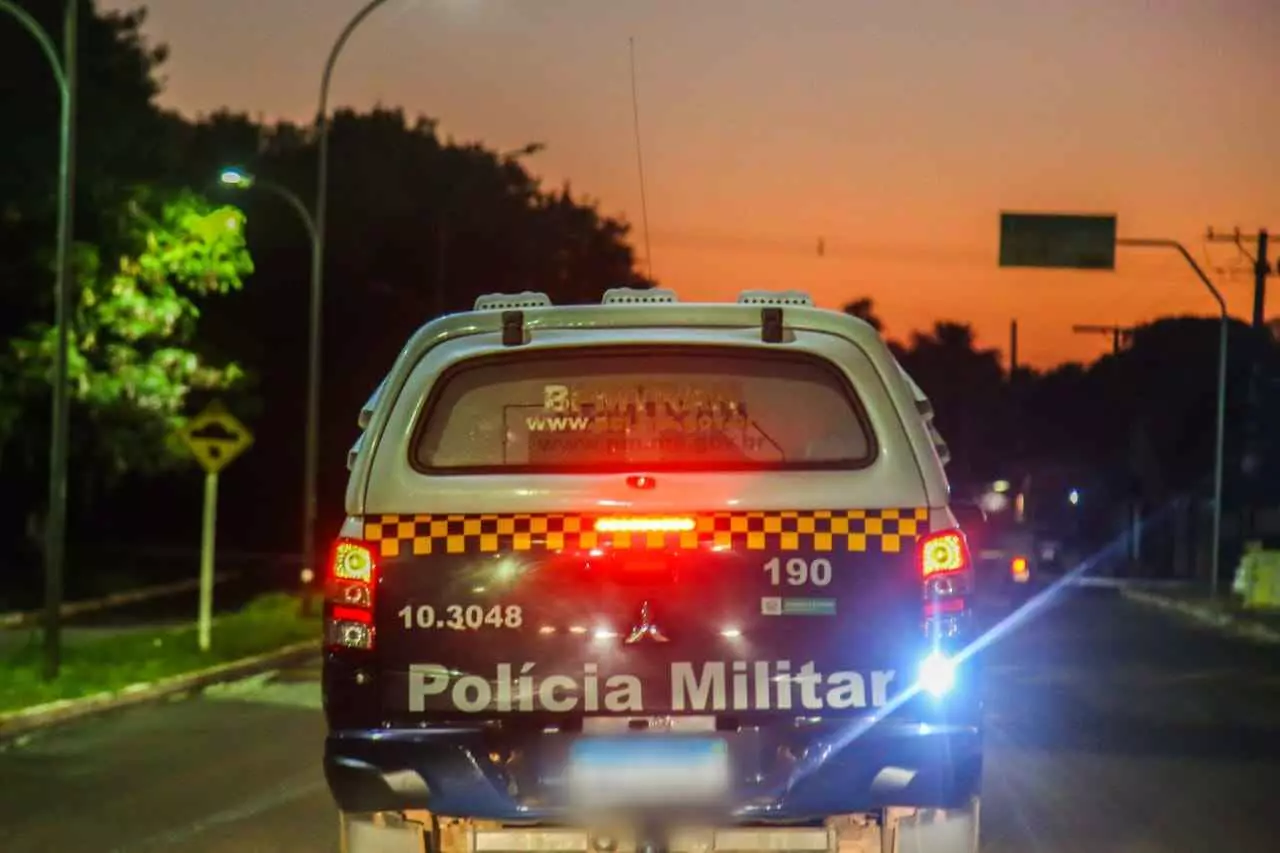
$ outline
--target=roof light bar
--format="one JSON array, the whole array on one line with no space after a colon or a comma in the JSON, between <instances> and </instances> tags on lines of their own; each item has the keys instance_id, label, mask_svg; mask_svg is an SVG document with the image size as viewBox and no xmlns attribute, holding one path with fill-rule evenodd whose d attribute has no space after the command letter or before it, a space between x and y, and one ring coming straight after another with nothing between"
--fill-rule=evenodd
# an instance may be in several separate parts
<instances>
[{"instance_id":1,"label":"roof light bar","mask_svg":"<svg viewBox=\"0 0 1280 853\"><path fill-rule=\"evenodd\" d=\"M678 298L674 290L659 288L652 288L648 289L625 287L607 289L602 299L602 304L607 305L640 304L668 304L678 302Z\"/></svg>"},{"instance_id":2,"label":"roof light bar","mask_svg":"<svg viewBox=\"0 0 1280 853\"><path fill-rule=\"evenodd\" d=\"M506 310L528 308L549 307L553 305L552 301L546 293L532 291L525 291L515 294L494 293L478 296L473 307L474 311L497 310Z\"/></svg>"},{"instance_id":3,"label":"roof light bar","mask_svg":"<svg viewBox=\"0 0 1280 853\"><path fill-rule=\"evenodd\" d=\"M814 306L814 301L811 296L803 292L794 290L782 291L748 290L740 293L737 304L768 306Z\"/></svg>"}]
</instances>

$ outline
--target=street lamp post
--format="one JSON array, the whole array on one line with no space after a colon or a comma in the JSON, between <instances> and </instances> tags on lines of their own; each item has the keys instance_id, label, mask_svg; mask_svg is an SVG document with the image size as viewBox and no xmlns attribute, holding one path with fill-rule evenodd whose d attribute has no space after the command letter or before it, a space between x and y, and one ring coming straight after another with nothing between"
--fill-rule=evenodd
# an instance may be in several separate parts
<instances>
[{"instance_id":1,"label":"street lamp post","mask_svg":"<svg viewBox=\"0 0 1280 853\"><path fill-rule=\"evenodd\" d=\"M320 239L315 220L302 201L296 194L282 185L258 178L238 168L227 168L220 173L219 180L222 185L242 191L257 187L267 191L283 199L296 211L306 230L310 242L313 267L311 273L313 288L313 307L319 294L314 288L319 277L314 266L317 256L317 248ZM304 564L300 576L302 610L305 615L310 615L312 609L310 585L314 579L314 569L309 560L310 552L304 552ZM308 409L308 432L311 427L311 413ZM312 530L308 525L307 534ZM314 343L314 325L312 339ZM315 482L309 479L309 485ZM306 495L312 496L309 490ZM313 309L313 323L315 314Z\"/></svg>"},{"instance_id":2,"label":"street lamp post","mask_svg":"<svg viewBox=\"0 0 1280 853\"><path fill-rule=\"evenodd\" d=\"M310 242L313 267L311 273L313 287L312 300L313 309L312 318L315 323L315 306L319 297L318 286L319 276L314 265L318 256L317 249L320 239L315 220L306 206L296 194L282 185L256 177L238 168L227 168L220 173L219 180L222 185L242 191L257 187L267 191L281 198L295 210L304 226ZM304 551L304 564L300 574L302 610L305 615L310 615L312 608L310 590L310 585L314 579L314 568L310 561L311 553ZM312 325L313 358L319 358L315 355L319 346L315 344L314 325ZM309 435L312 422L311 411L309 407L307 422ZM309 524L305 532L309 543L311 528ZM308 489L308 507L312 492ZM308 480L309 488L315 480Z\"/></svg>"},{"instance_id":3,"label":"street lamp post","mask_svg":"<svg viewBox=\"0 0 1280 853\"><path fill-rule=\"evenodd\" d=\"M1182 256L1214 299L1220 312L1220 336L1218 352L1216 418L1213 485L1213 499L1210 598L1216 601L1219 578L1225 444L1225 420L1229 318L1227 306L1220 292L1180 241L1169 239L1122 238L1117 236L1117 219L1115 215L1037 213L1001 212L999 266L1004 267L1115 270L1116 247L1174 249Z\"/></svg>"},{"instance_id":4,"label":"street lamp post","mask_svg":"<svg viewBox=\"0 0 1280 853\"><path fill-rule=\"evenodd\" d=\"M45 591L43 676L47 681L56 678L60 668L60 637L65 551L65 532L69 429L68 357L71 290L70 254L73 228L75 165L75 125L77 98L77 70L78 0L67 0L64 11L63 54L60 62L52 39L29 13L8 0L0 0L0 11L10 13L36 39L50 64L59 89L61 103L55 298L55 322L57 333L52 394L52 420L47 513L44 549Z\"/></svg>"},{"instance_id":5,"label":"street lamp post","mask_svg":"<svg viewBox=\"0 0 1280 853\"><path fill-rule=\"evenodd\" d=\"M315 563L315 530L317 511L317 489L320 399L319 379L321 363L323 274L326 243L329 145L328 100L332 75L339 56L353 33L367 17L388 0L370 0L356 12L339 34L330 51L322 73L319 102L315 127L318 150L316 197L312 224L313 240L309 342L309 359L305 449L303 545L303 577L314 577ZM541 150L542 145L535 143L505 156L509 159Z\"/></svg>"},{"instance_id":6,"label":"street lamp post","mask_svg":"<svg viewBox=\"0 0 1280 853\"><path fill-rule=\"evenodd\" d=\"M305 442L304 501L302 542L303 552L302 577L315 577L315 529L317 508L318 433L320 416L319 383L321 362L323 273L326 229L329 137L328 100L331 78L337 59L355 29L386 0L370 0L350 20L341 32L332 47L323 70L316 124L318 163L316 198L314 208L309 341L309 356ZM309 602L309 595L304 594L304 602Z\"/></svg>"},{"instance_id":7,"label":"street lamp post","mask_svg":"<svg viewBox=\"0 0 1280 853\"><path fill-rule=\"evenodd\" d=\"M1215 300L1220 313L1220 324L1217 373L1216 413L1213 485L1213 505L1211 525L1210 586L1210 598L1215 601L1218 595L1223 504L1223 487L1225 460L1225 415L1227 391L1227 374L1229 327L1229 315L1224 298L1193 257L1179 241L1166 239L1118 238L1115 245L1142 248L1154 248L1173 249L1180 253Z\"/></svg>"}]
</instances>

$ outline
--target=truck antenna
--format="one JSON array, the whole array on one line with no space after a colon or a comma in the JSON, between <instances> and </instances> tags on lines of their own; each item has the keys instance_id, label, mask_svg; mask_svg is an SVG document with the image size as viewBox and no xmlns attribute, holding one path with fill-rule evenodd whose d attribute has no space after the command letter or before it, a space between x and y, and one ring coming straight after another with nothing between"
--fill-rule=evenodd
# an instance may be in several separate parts
<instances>
[{"instance_id":1,"label":"truck antenna","mask_svg":"<svg viewBox=\"0 0 1280 853\"><path fill-rule=\"evenodd\" d=\"M647 210L646 186L641 141L635 56L635 37L629 37L630 78L635 142L640 194L642 226L646 268L649 279L653 282L653 270Z\"/></svg>"}]
</instances>

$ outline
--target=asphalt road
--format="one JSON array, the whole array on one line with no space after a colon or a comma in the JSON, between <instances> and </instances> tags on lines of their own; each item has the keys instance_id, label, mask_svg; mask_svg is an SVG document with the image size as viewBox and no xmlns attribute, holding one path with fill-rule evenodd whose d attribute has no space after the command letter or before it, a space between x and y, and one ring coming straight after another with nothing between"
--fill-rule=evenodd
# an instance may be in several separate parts
<instances>
[{"instance_id":1,"label":"asphalt road","mask_svg":"<svg viewBox=\"0 0 1280 853\"><path fill-rule=\"evenodd\" d=\"M989 853L1085 851L1092 853L1274 851L1276 847L1275 809L1280 800L1280 652L1226 640L1125 602L1109 591L1064 595L1056 607L1035 615L989 650L989 747L983 811L983 850ZM323 732L313 667L271 681L247 683L205 698L140 709L67 728L0 753L0 849L3 853L179 850L189 853L278 853L335 851L335 816L317 764Z\"/></svg>"}]
</instances>

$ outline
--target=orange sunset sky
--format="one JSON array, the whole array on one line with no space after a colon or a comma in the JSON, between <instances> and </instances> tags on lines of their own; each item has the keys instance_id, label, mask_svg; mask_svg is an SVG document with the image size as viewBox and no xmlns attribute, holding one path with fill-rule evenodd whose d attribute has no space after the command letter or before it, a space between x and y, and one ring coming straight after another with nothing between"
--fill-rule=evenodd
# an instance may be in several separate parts
<instances>
[{"instance_id":1,"label":"orange sunset sky","mask_svg":"<svg viewBox=\"0 0 1280 853\"><path fill-rule=\"evenodd\" d=\"M1072 323L1133 323L1171 312L1211 312L1212 301L1179 257L1122 249L1116 273L997 270L997 214L1002 208L1118 213L1121 236L1181 238L1222 287L1234 316L1249 317L1253 275L1232 246L1205 244L1205 227L1280 228L1280 0L883 0L390 0L356 32L335 74L333 104L367 107L379 102L439 118L444 134L506 150L537 140L549 146L526 164L550 186L566 180L636 226L634 244L644 254L628 72L628 37L635 36L653 274L685 299L727 299L743 288L801 288L831 308L862 295L873 297L893 337L947 318L972 322L983 345L1006 349L1009 320L1019 319L1021 361L1040 366L1101 355L1110 339L1072 334ZM262 117L309 121L315 110L320 71L332 40L362 2L343 0L152 0L148 34L171 47L163 103L193 115L226 106ZM1269 316L1280 315L1280 280L1272 280Z\"/></svg>"}]
</instances>

